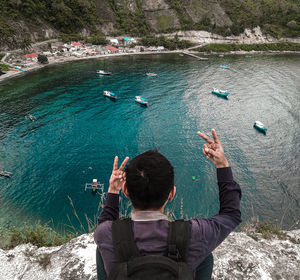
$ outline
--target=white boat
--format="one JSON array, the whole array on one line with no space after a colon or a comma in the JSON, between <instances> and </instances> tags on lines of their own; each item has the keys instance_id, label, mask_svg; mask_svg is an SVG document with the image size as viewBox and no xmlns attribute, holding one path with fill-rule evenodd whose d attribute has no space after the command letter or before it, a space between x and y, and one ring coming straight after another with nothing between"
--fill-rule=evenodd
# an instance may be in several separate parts
<instances>
[{"instance_id":1,"label":"white boat","mask_svg":"<svg viewBox=\"0 0 300 280\"><path fill-rule=\"evenodd\" d=\"M135 100L136 102L141 104L142 105L148 106L147 105L148 103L145 98L144 98L140 96L135 96Z\"/></svg>"},{"instance_id":2,"label":"white boat","mask_svg":"<svg viewBox=\"0 0 300 280\"><path fill-rule=\"evenodd\" d=\"M117 98L116 94L112 92L108 91L104 91L103 94L105 96L110 98L111 99L116 100Z\"/></svg>"},{"instance_id":3,"label":"white boat","mask_svg":"<svg viewBox=\"0 0 300 280\"><path fill-rule=\"evenodd\" d=\"M212 93L222 97L228 98L227 97L230 93L226 91L214 88L213 87Z\"/></svg>"},{"instance_id":4,"label":"white boat","mask_svg":"<svg viewBox=\"0 0 300 280\"><path fill-rule=\"evenodd\" d=\"M147 76L151 76L154 77L158 75L155 73L146 73Z\"/></svg>"},{"instance_id":5,"label":"white boat","mask_svg":"<svg viewBox=\"0 0 300 280\"><path fill-rule=\"evenodd\" d=\"M97 73L101 75L112 75L112 73L110 72L106 72L103 70L98 70Z\"/></svg>"},{"instance_id":6,"label":"white boat","mask_svg":"<svg viewBox=\"0 0 300 280\"><path fill-rule=\"evenodd\" d=\"M255 121L254 126L255 128L261 132L266 133L267 129L268 128L265 128L263 123L259 121Z\"/></svg>"}]
</instances>

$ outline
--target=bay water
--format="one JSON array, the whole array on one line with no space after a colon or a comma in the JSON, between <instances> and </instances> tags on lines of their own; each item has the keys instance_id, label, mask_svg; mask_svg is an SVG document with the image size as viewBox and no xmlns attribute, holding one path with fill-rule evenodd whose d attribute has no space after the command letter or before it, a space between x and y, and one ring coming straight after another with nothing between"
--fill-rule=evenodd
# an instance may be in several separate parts
<instances>
[{"instance_id":1,"label":"bay water","mask_svg":"<svg viewBox=\"0 0 300 280\"><path fill-rule=\"evenodd\" d=\"M205 217L218 212L218 190L215 167L201 152L204 141L195 133L199 130L210 135L210 129L215 128L221 141L235 178L243 190L242 209L244 222L257 215L261 220L271 220L286 229L297 227L300 215L300 54L271 54L246 56L240 55L220 57L211 55L206 62L175 54L158 54L156 55L132 56L88 60L47 67L37 72L29 73L19 78L0 83L0 170L12 171L11 178L0 178L0 228L4 229L25 223L50 222L56 229L66 229L72 224L78 228L68 196L72 199L75 209L83 223L86 215L92 219L97 215L100 197L84 190L85 183L97 178L107 188L115 154L122 160L126 155L131 158L144 151L156 148L167 157L175 168L176 199L170 206L179 218L182 204L184 215ZM228 100L210 94L213 87L228 90L230 94ZM263 122L268 129L266 136L252 127L256 120ZM149 107L142 107L133 100L136 95L144 96L149 102ZM102 96L105 89L116 93L118 100L114 102ZM99 76L96 72L101 69L113 72L112 76ZM156 72L158 77L147 77L146 72ZM230 69L221 69L219 64L228 64ZM36 117L35 122L25 117L30 114Z\"/></svg>"}]
</instances>

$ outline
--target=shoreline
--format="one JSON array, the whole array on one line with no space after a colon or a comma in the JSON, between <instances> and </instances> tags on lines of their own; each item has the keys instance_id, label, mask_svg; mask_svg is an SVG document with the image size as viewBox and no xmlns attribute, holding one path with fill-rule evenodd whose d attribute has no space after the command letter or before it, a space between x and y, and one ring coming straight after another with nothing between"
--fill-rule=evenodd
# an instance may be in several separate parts
<instances>
[{"instance_id":1,"label":"shoreline","mask_svg":"<svg viewBox=\"0 0 300 280\"><path fill-rule=\"evenodd\" d=\"M175 51L171 51L149 52L144 52L126 53L104 54L85 57L76 57L74 56L61 58L59 59L49 59L49 63L47 64L41 64L37 62L37 64L32 67L26 69L26 68L22 71L9 71L5 74L0 76L0 83L13 78L22 76L26 74L27 73L37 71L43 68L70 62L102 58L107 58L124 56L139 55L151 55L156 54L183 53L183 50L173 50Z\"/></svg>"},{"instance_id":2,"label":"shoreline","mask_svg":"<svg viewBox=\"0 0 300 280\"><path fill-rule=\"evenodd\" d=\"M144 52L124 53L106 54L97 55L84 57L75 57L75 56L59 58L59 59L55 58L55 59L50 58L48 64L41 64L37 62L33 67L25 68L24 71L10 71L0 76L0 83L15 78L25 75L27 73L37 71L43 68L70 62L88 60L92 59L107 58L118 57L122 56L143 55L171 54L179 54L181 53L186 56L189 54L199 54L207 56L216 55L240 55L263 54L300 54L300 51L253 51L255 50L249 51L240 51L218 52L203 52L183 50L175 50L171 51L164 51L154 52L152 51ZM185 54L186 51L188 54ZM201 57L198 58L201 60ZM6 62L0 61L4 63Z\"/></svg>"}]
</instances>

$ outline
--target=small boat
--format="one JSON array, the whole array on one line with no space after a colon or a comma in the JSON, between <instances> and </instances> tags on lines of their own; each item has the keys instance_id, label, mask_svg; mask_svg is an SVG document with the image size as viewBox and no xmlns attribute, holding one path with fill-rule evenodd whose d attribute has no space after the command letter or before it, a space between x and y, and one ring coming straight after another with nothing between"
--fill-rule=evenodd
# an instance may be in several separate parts
<instances>
[{"instance_id":1,"label":"small boat","mask_svg":"<svg viewBox=\"0 0 300 280\"><path fill-rule=\"evenodd\" d=\"M221 90L214 88L213 89L211 93L215 94L221 97L227 98L230 93L226 91Z\"/></svg>"},{"instance_id":2,"label":"small boat","mask_svg":"<svg viewBox=\"0 0 300 280\"><path fill-rule=\"evenodd\" d=\"M112 92L108 91L104 91L103 94L105 97L109 97L111 99L116 100L117 98L116 94Z\"/></svg>"},{"instance_id":3,"label":"small boat","mask_svg":"<svg viewBox=\"0 0 300 280\"><path fill-rule=\"evenodd\" d=\"M10 176L11 172L5 171L0 171L0 176L7 177L7 178L11 178L11 174Z\"/></svg>"},{"instance_id":4,"label":"small boat","mask_svg":"<svg viewBox=\"0 0 300 280\"><path fill-rule=\"evenodd\" d=\"M33 123L36 119L36 117L30 114L26 116L25 115L25 119L30 119Z\"/></svg>"},{"instance_id":5,"label":"small boat","mask_svg":"<svg viewBox=\"0 0 300 280\"><path fill-rule=\"evenodd\" d=\"M225 69L229 69L229 66L224 64L222 64L221 63L220 68Z\"/></svg>"},{"instance_id":6,"label":"small boat","mask_svg":"<svg viewBox=\"0 0 300 280\"><path fill-rule=\"evenodd\" d=\"M267 128L264 127L264 124L259 121L255 121L254 125L253 126L259 131L263 133L266 133L267 129Z\"/></svg>"},{"instance_id":7,"label":"small boat","mask_svg":"<svg viewBox=\"0 0 300 280\"><path fill-rule=\"evenodd\" d=\"M146 73L147 77L148 76L154 77L158 75L154 73L153 73Z\"/></svg>"},{"instance_id":8,"label":"small boat","mask_svg":"<svg viewBox=\"0 0 300 280\"><path fill-rule=\"evenodd\" d=\"M100 75L112 75L112 73L110 72L106 72L103 70L99 70L96 72Z\"/></svg>"},{"instance_id":9,"label":"small boat","mask_svg":"<svg viewBox=\"0 0 300 280\"><path fill-rule=\"evenodd\" d=\"M145 98L144 98L140 96L135 96L135 101L140 104L146 106L148 105L148 103Z\"/></svg>"}]
</instances>

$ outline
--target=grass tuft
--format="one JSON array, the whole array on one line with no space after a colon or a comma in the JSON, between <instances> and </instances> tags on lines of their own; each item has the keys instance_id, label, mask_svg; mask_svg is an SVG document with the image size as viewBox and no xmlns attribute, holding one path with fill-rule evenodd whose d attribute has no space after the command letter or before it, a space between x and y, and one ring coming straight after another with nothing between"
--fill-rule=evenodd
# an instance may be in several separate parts
<instances>
[{"instance_id":1,"label":"grass tuft","mask_svg":"<svg viewBox=\"0 0 300 280\"><path fill-rule=\"evenodd\" d=\"M70 233L63 235L56 232L47 224L41 225L39 220L36 225L32 226L25 223L23 227L18 228L14 227L8 232L6 236L7 236L6 240L1 243L1 247L6 250L11 249L21 244L30 243L38 247L43 247L58 246L64 244L76 236Z\"/></svg>"}]
</instances>

